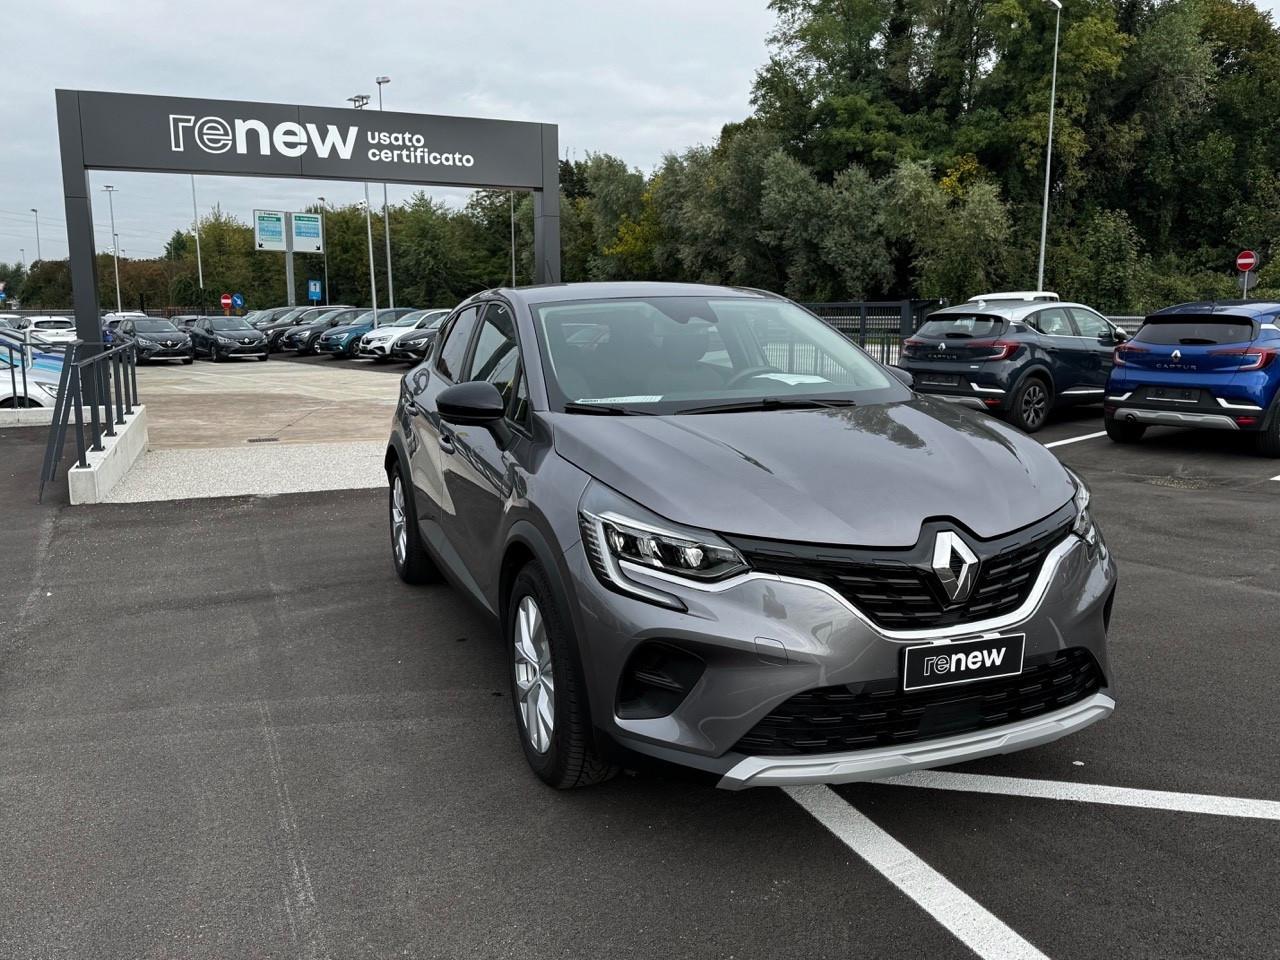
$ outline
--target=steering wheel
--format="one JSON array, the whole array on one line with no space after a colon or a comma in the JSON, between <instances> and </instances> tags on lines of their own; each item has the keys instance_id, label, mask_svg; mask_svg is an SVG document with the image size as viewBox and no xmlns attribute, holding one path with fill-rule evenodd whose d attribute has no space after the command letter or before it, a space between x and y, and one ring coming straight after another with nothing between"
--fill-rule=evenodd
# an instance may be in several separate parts
<instances>
[{"instance_id":1,"label":"steering wheel","mask_svg":"<svg viewBox=\"0 0 1280 960\"><path fill-rule=\"evenodd\" d=\"M782 373L783 371L778 367L770 365L760 365L746 368L733 375L725 384L725 389L733 388L748 380L766 373L773 372Z\"/></svg>"}]
</instances>

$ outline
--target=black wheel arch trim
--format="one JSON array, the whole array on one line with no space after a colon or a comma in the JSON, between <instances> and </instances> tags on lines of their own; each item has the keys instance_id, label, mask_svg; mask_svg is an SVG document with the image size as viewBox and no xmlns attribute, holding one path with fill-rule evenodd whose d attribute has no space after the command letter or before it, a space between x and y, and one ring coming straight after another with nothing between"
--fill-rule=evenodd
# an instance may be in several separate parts
<instances>
[{"instance_id":1,"label":"black wheel arch trim","mask_svg":"<svg viewBox=\"0 0 1280 960\"><path fill-rule=\"evenodd\" d=\"M1041 362L1034 362L1027 367L1018 377L1013 387L1009 392L1010 404L1012 403L1012 399L1022 387L1029 378L1037 376L1046 381L1050 394L1049 401L1051 405L1056 403L1060 394L1051 369L1048 365Z\"/></svg>"}]
</instances>

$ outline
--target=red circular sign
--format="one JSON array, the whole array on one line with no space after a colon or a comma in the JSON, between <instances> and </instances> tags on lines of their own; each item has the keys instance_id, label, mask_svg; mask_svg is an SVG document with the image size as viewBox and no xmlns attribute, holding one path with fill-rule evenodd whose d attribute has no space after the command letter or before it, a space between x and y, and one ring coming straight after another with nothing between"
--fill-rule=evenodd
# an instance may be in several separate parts
<instances>
[{"instance_id":1,"label":"red circular sign","mask_svg":"<svg viewBox=\"0 0 1280 960\"><path fill-rule=\"evenodd\" d=\"M1245 250L1238 254L1236 261L1237 269L1241 272L1245 272L1253 270L1258 265L1258 255L1253 250Z\"/></svg>"},{"instance_id":2,"label":"red circular sign","mask_svg":"<svg viewBox=\"0 0 1280 960\"><path fill-rule=\"evenodd\" d=\"M223 293L220 298L221 306L225 309L232 307L232 297L230 293Z\"/></svg>"}]
</instances>

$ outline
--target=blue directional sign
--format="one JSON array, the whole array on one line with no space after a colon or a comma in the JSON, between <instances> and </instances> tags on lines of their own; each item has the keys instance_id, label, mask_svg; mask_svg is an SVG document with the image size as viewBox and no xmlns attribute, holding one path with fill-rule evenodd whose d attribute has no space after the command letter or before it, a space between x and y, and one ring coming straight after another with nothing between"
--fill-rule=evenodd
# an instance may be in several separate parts
<instances>
[{"instance_id":1,"label":"blue directional sign","mask_svg":"<svg viewBox=\"0 0 1280 960\"><path fill-rule=\"evenodd\" d=\"M319 302L322 298L322 284L320 280L308 280L308 300Z\"/></svg>"},{"instance_id":2,"label":"blue directional sign","mask_svg":"<svg viewBox=\"0 0 1280 960\"><path fill-rule=\"evenodd\" d=\"M5 302L7 299L7 294L4 290L0 289L0 302Z\"/></svg>"},{"instance_id":3,"label":"blue directional sign","mask_svg":"<svg viewBox=\"0 0 1280 960\"><path fill-rule=\"evenodd\" d=\"M238 292L232 295L232 306L236 309L240 309L244 307L245 301L244 295Z\"/></svg>"}]
</instances>

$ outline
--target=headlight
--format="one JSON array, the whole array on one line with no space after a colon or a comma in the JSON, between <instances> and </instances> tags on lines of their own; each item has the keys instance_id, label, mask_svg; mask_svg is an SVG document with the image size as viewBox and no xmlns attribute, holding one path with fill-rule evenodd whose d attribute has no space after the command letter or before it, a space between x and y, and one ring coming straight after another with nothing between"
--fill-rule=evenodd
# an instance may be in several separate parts
<instances>
[{"instance_id":1,"label":"headlight","mask_svg":"<svg viewBox=\"0 0 1280 960\"><path fill-rule=\"evenodd\" d=\"M1091 546L1097 543L1098 531L1089 510L1091 497L1089 489L1083 480L1073 471L1065 467L1075 486L1073 501L1076 511L1076 517L1071 531Z\"/></svg>"},{"instance_id":2,"label":"headlight","mask_svg":"<svg viewBox=\"0 0 1280 960\"><path fill-rule=\"evenodd\" d=\"M221 336L215 336L216 342L227 345L234 345L236 341L232 339Z\"/></svg>"},{"instance_id":3,"label":"headlight","mask_svg":"<svg viewBox=\"0 0 1280 960\"><path fill-rule=\"evenodd\" d=\"M57 399L57 387L41 382L37 381L35 385L52 399Z\"/></svg>"},{"instance_id":4,"label":"headlight","mask_svg":"<svg viewBox=\"0 0 1280 960\"><path fill-rule=\"evenodd\" d=\"M593 570L602 583L611 589L674 609L684 610L684 604L675 596L648 586L637 580L632 574L694 583L719 581L746 570L747 566L738 551L713 533L686 527L666 521L600 484L593 482L584 494L578 511L585 549Z\"/></svg>"},{"instance_id":5,"label":"headlight","mask_svg":"<svg viewBox=\"0 0 1280 960\"><path fill-rule=\"evenodd\" d=\"M158 346L156 342L140 336L136 336L135 341L138 345L151 347Z\"/></svg>"}]
</instances>

